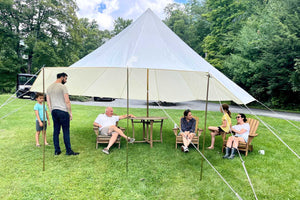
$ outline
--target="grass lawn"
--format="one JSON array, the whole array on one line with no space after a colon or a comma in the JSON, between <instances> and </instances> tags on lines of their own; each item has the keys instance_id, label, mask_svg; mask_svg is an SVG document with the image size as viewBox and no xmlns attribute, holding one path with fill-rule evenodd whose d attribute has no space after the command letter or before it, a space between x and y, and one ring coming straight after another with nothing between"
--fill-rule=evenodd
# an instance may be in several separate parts
<instances>
[{"instance_id":1,"label":"grass lawn","mask_svg":"<svg viewBox=\"0 0 300 200\"><path fill-rule=\"evenodd\" d=\"M48 141L52 146L45 146L45 171L43 171L43 148L35 148L35 117L33 109L34 101L18 99L0 109L0 118L22 106L20 110L0 120L0 199L69 199L190 199L237 199L235 195L209 165L205 161L203 167L203 178L200 182L200 175L201 157L195 149L191 148L189 153L185 154L181 152L180 148L175 149L175 137L172 131L174 124L170 119L165 120L163 130L164 143L154 143L152 150L149 144L142 143L128 144L128 172L126 172L126 141L122 139L121 150L114 145L109 156L101 152L105 145L99 145L99 149L95 149L95 136L92 128L92 124L98 114L104 112L104 107L72 105L73 119L71 123L71 143L74 151L80 152L80 156L66 156L62 133L60 137L61 148L63 153L55 157L52 136L52 119L47 131ZM258 130L259 136L253 139L254 151L249 153L247 157L242 154L248 172L257 195L258 199L300 199L300 170L299 159L286 147L260 122ZM237 157L232 160L222 159L221 145L223 140L217 136L215 150L205 150L205 156L243 199L255 199L239 158ZM292 126L287 122L281 119L265 117L259 117L278 130L278 135L293 149L299 154L300 150L299 141L300 137L299 130ZM219 125L222 114L217 112L208 112L208 125ZM178 121L184 110L168 110L167 113L174 119ZM129 112L139 117L145 115L147 109L135 109L131 108ZM204 111L193 111L193 115L200 117L200 127L204 127ZM165 116L164 111L157 109L151 109L150 116ZM114 112L120 115L126 113L126 108L114 108ZM136 125L137 139L141 139L142 126ZM9 95L0 95L0 106L8 99ZM154 138L158 138L159 127L155 125ZM207 131L206 136L206 148L210 143L210 137ZM119 122L120 126L127 127L127 119ZM130 137L132 135L131 123L127 130ZM259 155L258 150L265 149L265 155ZM299 127L300 122L292 122ZM202 150L202 141L200 147Z\"/></svg>"}]
</instances>

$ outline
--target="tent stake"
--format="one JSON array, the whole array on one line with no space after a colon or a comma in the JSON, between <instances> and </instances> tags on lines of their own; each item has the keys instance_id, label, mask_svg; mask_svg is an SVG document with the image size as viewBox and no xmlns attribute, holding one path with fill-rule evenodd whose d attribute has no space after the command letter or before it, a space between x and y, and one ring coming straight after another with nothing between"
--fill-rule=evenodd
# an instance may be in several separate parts
<instances>
[{"instance_id":1,"label":"tent stake","mask_svg":"<svg viewBox=\"0 0 300 200\"><path fill-rule=\"evenodd\" d=\"M206 99L205 114L204 130L203 135L203 142L202 153L204 156L205 142L206 128L207 118L207 114L208 100L209 88L209 84L210 74L208 74L207 77L208 77L207 82L207 88ZM201 166L200 181L202 180L203 164L204 160L202 156L201 162Z\"/></svg>"}]
</instances>

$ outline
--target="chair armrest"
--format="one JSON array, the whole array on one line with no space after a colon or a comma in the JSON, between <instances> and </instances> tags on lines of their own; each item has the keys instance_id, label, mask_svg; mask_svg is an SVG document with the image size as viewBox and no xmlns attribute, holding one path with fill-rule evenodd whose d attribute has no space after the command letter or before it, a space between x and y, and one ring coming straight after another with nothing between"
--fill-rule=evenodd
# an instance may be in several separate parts
<instances>
[{"instance_id":1,"label":"chair armrest","mask_svg":"<svg viewBox=\"0 0 300 200\"><path fill-rule=\"evenodd\" d=\"M97 126L93 125L93 129L95 133L96 136L100 135L99 134L99 128Z\"/></svg>"},{"instance_id":2,"label":"chair armrest","mask_svg":"<svg viewBox=\"0 0 300 200\"><path fill-rule=\"evenodd\" d=\"M117 127L123 132L125 132L126 129L123 127Z\"/></svg>"},{"instance_id":3,"label":"chair armrest","mask_svg":"<svg viewBox=\"0 0 300 200\"><path fill-rule=\"evenodd\" d=\"M175 128L171 129L173 130L175 136L179 136L178 135L179 128Z\"/></svg>"},{"instance_id":4,"label":"chair armrest","mask_svg":"<svg viewBox=\"0 0 300 200\"><path fill-rule=\"evenodd\" d=\"M259 135L256 133L248 136L251 137L255 137Z\"/></svg>"}]
</instances>

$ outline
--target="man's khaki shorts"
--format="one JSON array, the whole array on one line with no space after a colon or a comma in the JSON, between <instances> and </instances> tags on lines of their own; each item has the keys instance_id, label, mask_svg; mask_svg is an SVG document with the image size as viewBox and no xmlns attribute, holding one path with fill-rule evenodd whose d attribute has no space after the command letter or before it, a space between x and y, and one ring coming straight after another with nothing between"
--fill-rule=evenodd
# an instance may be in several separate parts
<instances>
[{"instance_id":1,"label":"man's khaki shorts","mask_svg":"<svg viewBox=\"0 0 300 200\"><path fill-rule=\"evenodd\" d=\"M111 136L112 136L112 134L116 133L117 135L117 132L109 132L109 127L111 126L105 126L107 127L103 127L100 132L100 135ZM119 138L122 136L118 135L118 139Z\"/></svg>"},{"instance_id":2,"label":"man's khaki shorts","mask_svg":"<svg viewBox=\"0 0 300 200\"><path fill-rule=\"evenodd\" d=\"M105 126L107 127L103 127L100 132L101 135L111 136L112 134L112 132L109 132L109 126Z\"/></svg>"}]
</instances>

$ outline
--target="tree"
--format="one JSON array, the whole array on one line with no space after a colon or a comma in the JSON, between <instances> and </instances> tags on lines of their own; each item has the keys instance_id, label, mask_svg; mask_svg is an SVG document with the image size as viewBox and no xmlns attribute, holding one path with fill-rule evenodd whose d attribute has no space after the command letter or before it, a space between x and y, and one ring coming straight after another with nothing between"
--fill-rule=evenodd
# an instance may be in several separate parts
<instances>
[{"instance_id":1,"label":"tree","mask_svg":"<svg viewBox=\"0 0 300 200\"><path fill-rule=\"evenodd\" d=\"M203 46L203 39L207 36L210 31L208 21L201 16L205 11L203 5L199 3L199 2L195 0L190 0L184 7L181 5L176 3L170 4L164 9L167 17L163 22L174 32L186 43L198 53L202 56L205 56L202 46Z\"/></svg>"},{"instance_id":2,"label":"tree","mask_svg":"<svg viewBox=\"0 0 300 200\"><path fill-rule=\"evenodd\" d=\"M112 32L111 31L112 36L119 34L119 33L132 23L132 20L126 20L120 17L118 17L114 22L114 28Z\"/></svg>"},{"instance_id":3,"label":"tree","mask_svg":"<svg viewBox=\"0 0 300 200\"><path fill-rule=\"evenodd\" d=\"M20 38L19 34L20 30L20 23L15 19L19 16L17 10L13 9L14 2L11 0L4 0L0 2L0 44L0 93L7 92L11 92L15 81L15 71L19 71L24 64L21 53L23 50L22 46L20 43Z\"/></svg>"},{"instance_id":4,"label":"tree","mask_svg":"<svg viewBox=\"0 0 300 200\"><path fill-rule=\"evenodd\" d=\"M207 12L202 15L210 22L211 33L204 39L204 43L203 47L208 56L207 58L210 63L214 66L220 69L223 69L223 63L227 56L233 51L232 42L243 25L247 18L253 14L253 7L259 2L254 2L250 0L222 0L218 1L212 0L206 0L205 4Z\"/></svg>"},{"instance_id":5,"label":"tree","mask_svg":"<svg viewBox=\"0 0 300 200\"><path fill-rule=\"evenodd\" d=\"M253 96L259 100L267 103L267 105L275 107L292 107L299 106L300 97L299 84L299 73L300 37L299 20L300 12L299 5L299 1L295 0L289 0L285 1L271 1L255 15L252 16L241 30L234 43L235 47L233 54L226 60L225 65L232 72L231 76L235 82L244 86Z\"/></svg>"},{"instance_id":6,"label":"tree","mask_svg":"<svg viewBox=\"0 0 300 200\"><path fill-rule=\"evenodd\" d=\"M0 37L2 41L0 45L0 50L1 76L0 85L6 85L10 89L15 83L15 74L21 72L34 73L41 65L51 66L60 65L65 66L73 62L77 58L76 54L79 37L77 35L77 25L78 21L75 12L77 8L74 0L62 0L58 1L48 0L2 0L0 3ZM4 79L10 79L6 84ZM9 89L5 89L1 92L9 91Z\"/></svg>"},{"instance_id":7,"label":"tree","mask_svg":"<svg viewBox=\"0 0 300 200\"><path fill-rule=\"evenodd\" d=\"M110 39L111 36L108 30L102 31L99 30L99 27L96 21L94 19L91 23L87 18L82 18L79 20L79 24L80 28L79 27L80 32L79 32L81 40L81 44L79 48L79 59L80 59L91 52L99 47L108 39Z\"/></svg>"}]
</instances>

